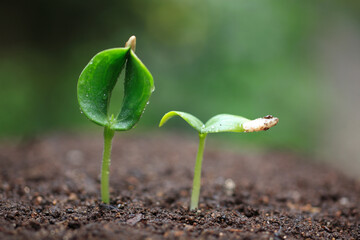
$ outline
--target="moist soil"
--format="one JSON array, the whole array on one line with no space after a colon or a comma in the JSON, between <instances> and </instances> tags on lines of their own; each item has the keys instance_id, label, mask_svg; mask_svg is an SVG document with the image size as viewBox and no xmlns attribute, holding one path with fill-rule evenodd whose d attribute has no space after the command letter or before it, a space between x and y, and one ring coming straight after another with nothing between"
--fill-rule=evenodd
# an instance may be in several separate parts
<instances>
[{"instance_id":1,"label":"moist soil","mask_svg":"<svg viewBox=\"0 0 360 240\"><path fill-rule=\"evenodd\" d=\"M102 204L99 198L99 178L102 150L102 136L56 135L12 143L1 142L0 147L0 239L265 239L360 239L360 182L350 178L333 169L294 154L278 152L244 153L242 148L232 149L221 147L215 142L208 142L204 155L201 196L199 210L193 212L188 210L197 145L197 139L182 137L176 135L148 136L128 136L117 134L114 139L110 184L111 188L111 205Z\"/></svg>"}]
</instances>

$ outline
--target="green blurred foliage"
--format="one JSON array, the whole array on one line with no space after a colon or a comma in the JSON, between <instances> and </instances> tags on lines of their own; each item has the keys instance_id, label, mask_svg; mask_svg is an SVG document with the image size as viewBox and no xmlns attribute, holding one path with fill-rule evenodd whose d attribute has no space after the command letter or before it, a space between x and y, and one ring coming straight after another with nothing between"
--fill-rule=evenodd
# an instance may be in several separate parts
<instances>
[{"instance_id":1,"label":"green blurred foliage","mask_svg":"<svg viewBox=\"0 0 360 240\"><path fill-rule=\"evenodd\" d=\"M291 1L287 0L263 1L258 0L200 1L181 0L127 1L68 1L39 1L6 3L0 11L2 33L0 63L0 108L2 113L0 119L0 137L28 135L49 131L91 128L92 124L80 113L76 97L76 86L81 70L96 53L107 48L122 47L131 34L137 36L137 54L153 74L156 88L139 126L140 130L155 130L162 115L169 110L178 110L193 113L204 121L219 113L228 113L255 119L271 113L280 118L279 126L268 132L224 137L266 146L308 150L313 149L324 105L321 99L321 87L314 57L314 37L319 29L325 25L330 13L341 11L357 16L360 10L358 1ZM182 128L192 131L180 121L175 121L166 127L174 129ZM119 95L113 98L120 104L121 94L119 89Z\"/></svg>"}]
</instances>

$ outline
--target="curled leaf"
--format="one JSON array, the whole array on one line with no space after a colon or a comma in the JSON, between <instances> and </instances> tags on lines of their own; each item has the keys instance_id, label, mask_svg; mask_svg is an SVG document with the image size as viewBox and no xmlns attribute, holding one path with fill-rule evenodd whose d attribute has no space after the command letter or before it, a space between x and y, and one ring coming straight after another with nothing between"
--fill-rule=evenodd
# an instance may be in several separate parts
<instances>
[{"instance_id":1,"label":"curled leaf","mask_svg":"<svg viewBox=\"0 0 360 240\"><path fill-rule=\"evenodd\" d=\"M115 122L112 127L115 130L127 130L133 127L139 120L148 102L151 95L154 90L153 78L151 74L145 66L135 54L131 49L126 66L124 89L124 95L123 104L120 112Z\"/></svg>"},{"instance_id":2,"label":"curled leaf","mask_svg":"<svg viewBox=\"0 0 360 240\"><path fill-rule=\"evenodd\" d=\"M201 132L202 129L204 125L199 119L192 115L188 113L177 111L170 111L163 116L160 122L159 127L160 127L164 124L171 118L175 116L179 116L184 119L187 123L199 132Z\"/></svg>"}]
</instances>

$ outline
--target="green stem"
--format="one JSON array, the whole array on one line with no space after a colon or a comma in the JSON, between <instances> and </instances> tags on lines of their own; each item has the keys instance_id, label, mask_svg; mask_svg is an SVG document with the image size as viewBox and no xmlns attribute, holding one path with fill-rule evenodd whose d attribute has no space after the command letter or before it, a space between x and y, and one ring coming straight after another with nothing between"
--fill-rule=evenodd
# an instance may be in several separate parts
<instances>
[{"instance_id":1,"label":"green stem","mask_svg":"<svg viewBox=\"0 0 360 240\"><path fill-rule=\"evenodd\" d=\"M109 172L111 152L112 144L112 140L114 135L114 131L107 127L105 127L104 130L104 148L102 165L101 174L101 197L103 202L107 204L109 204Z\"/></svg>"},{"instance_id":2,"label":"green stem","mask_svg":"<svg viewBox=\"0 0 360 240\"><path fill-rule=\"evenodd\" d=\"M190 210L194 210L198 208L199 197L200 193L201 179L201 171L203 156L204 149L206 137L207 134L203 134L199 133L199 145L196 160L194 171L194 175L192 192L191 199Z\"/></svg>"}]
</instances>

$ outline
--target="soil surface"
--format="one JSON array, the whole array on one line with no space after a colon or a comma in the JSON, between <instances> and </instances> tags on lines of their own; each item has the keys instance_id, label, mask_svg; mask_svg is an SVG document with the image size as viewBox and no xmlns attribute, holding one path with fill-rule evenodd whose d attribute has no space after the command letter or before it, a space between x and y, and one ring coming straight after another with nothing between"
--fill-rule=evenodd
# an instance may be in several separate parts
<instances>
[{"instance_id":1,"label":"soil surface","mask_svg":"<svg viewBox=\"0 0 360 240\"><path fill-rule=\"evenodd\" d=\"M221 148L214 142L208 142L204 155L200 209L196 211L188 211L193 170L197 148L197 139L180 137L172 135L149 137L130 137L117 134L114 139L111 173L111 205L100 204L99 195L99 178L102 150L102 136L53 136L23 141L17 144L1 142L0 147L0 239L217 239L360 239L360 183L334 170L292 154L272 152L253 154Z\"/></svg>"}]
</instances>

